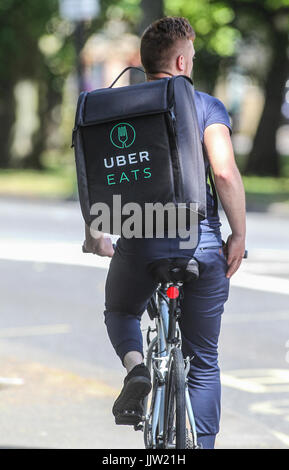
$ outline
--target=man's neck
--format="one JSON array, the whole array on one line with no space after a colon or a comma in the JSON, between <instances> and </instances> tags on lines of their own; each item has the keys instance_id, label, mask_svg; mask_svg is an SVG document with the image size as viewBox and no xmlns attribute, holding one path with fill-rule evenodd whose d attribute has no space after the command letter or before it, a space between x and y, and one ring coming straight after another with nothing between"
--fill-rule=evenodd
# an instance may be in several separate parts
<instances>
[{"instance_id":1,"label":"man's neck","mask_svg":"<svg viewBox=\"0 0 289 470\"><path fill-rule=\"evenodd\" d=\"M164 72L151 73L147 73L147 81L152 81L157 80L163 78L174 77L172 76L176 75L171 72L167 72L163 71Z\"/></svg>"}]
</instances>

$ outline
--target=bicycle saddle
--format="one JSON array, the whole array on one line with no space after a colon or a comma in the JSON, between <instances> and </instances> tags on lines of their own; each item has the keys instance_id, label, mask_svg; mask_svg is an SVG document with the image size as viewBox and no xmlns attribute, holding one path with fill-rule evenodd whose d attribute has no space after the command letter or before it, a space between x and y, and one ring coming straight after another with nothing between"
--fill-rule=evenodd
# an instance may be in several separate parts
<instances>
[{"instance_id":1,"label":"bicycle saddle","mask_svg":"<svg viewBox=\"0 0 289 470\"><path fill-rule=\"evenodd\" d=\"M167 258L163 259L159 259L149 264L148 268L153 277L156 281L160 283L175 282L187 282L198 279L199 275L199 266L198 261L194 258Z\"/></svg>"}]
</instances>

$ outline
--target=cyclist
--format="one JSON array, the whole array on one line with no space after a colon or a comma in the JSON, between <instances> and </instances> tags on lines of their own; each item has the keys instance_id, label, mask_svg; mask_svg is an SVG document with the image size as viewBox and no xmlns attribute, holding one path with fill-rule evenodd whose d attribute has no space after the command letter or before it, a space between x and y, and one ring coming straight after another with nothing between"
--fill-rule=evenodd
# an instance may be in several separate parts
<instances>
[{"instance_id":1,"label":"cyclist","mask_svg":"<svg viewBox=\"0 0 289 470\"><path fill-rule=\"evenodd\" d=\"M219 430L220 408L220 372L218 362L218 341L223 310L228 297L230 278L240 266L245 248L245 195L241 177L236 165L230 136L231 128L229 116L222 102L210 95L196 91L195 100L201 139L204 151L206 167L212 166L216 188L231 229L226 245L222 246L219 215L214 209L214 200L207 183L207 218L198 223L198 245L192 250L179 248L179 238L147 239L119 239L110 266L106 282L105 321L111 343L127 371L123 388L113 407L115 417L124 409L132 409L141 415L143 398L149 393L151 387L149 371L143 363L143 346L140 325L141 317L156 286L147 268L148 264L157 258L176 257L194 257L199 261L200 275L198 280L185 284L180 324L184 357L193 357L188 377L188 386L196 423L199 444L204 448L214 448L215 437ZM195 54L194 45L195 34L187 19L179 17L165 17L151 24L145 31L141 40L141 60L149 81L176 75L191 76ZM86 249L100 255L113 256L111 240L103 237L97 240L93 239L87 230Z\"/></svg>"}]
</instances>

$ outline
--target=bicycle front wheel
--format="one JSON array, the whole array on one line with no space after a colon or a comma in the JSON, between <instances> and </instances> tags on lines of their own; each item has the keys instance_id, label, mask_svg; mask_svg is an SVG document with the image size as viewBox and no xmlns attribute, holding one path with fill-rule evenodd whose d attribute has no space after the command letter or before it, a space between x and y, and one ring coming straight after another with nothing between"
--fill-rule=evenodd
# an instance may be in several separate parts
<instances>
[{"instance_id":1,"label":"bicycle front wheel","mask_svg":"<svg viewBox=\"0 0 289 470\"><path fill-rule=\"evenodd\" d=\"M164 439L164 448L179 449L186 449L186 413L185 390L185 380L184 361L182 353L179 348L173 348L170 355L169 365L167 379L165 405Z\"/></svg>"}]
</instances>

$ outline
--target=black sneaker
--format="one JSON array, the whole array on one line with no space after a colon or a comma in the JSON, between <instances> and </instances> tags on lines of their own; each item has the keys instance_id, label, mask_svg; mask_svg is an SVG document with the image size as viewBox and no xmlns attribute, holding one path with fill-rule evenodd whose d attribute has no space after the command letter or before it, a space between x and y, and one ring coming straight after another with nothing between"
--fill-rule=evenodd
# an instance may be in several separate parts
<instances>
[{"instance_id":1,"label":"black sneaker","mask_svg":"<svg viewBox=\"0 0 289 470\"><path fill-rule=\"evenodd\" d=\"M115 418L115 424L132 425L137 425L142 420L143 414L143 400L149 393L152 387L150 373L147 367L143 363L134 367L125 378L123 388L120 394L114 403L112 411Z\"/></svg>"}]
</instances>

